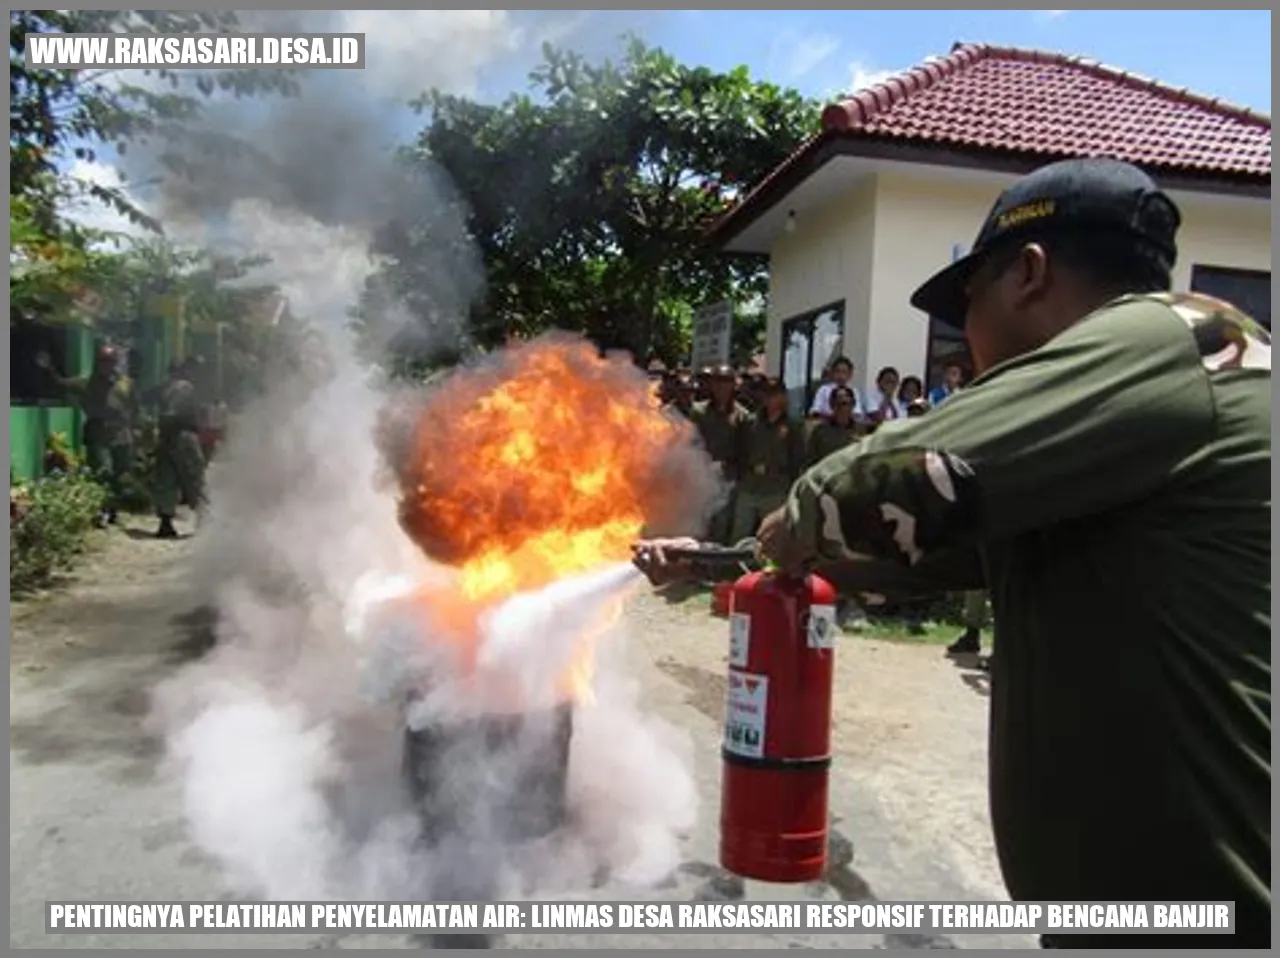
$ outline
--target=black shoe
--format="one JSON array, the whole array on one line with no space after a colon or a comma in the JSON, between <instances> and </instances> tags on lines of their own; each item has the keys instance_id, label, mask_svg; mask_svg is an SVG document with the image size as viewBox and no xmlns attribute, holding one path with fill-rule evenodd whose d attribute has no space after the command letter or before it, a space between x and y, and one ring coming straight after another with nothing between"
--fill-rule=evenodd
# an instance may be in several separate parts
<instances>
[{"instance_id":1,"label":"black shoe","mask_svg":"<svg viewBox=\"0 0 1280 958\"><path fill-rule=\"evenodd\" d=\"M178 539L178 533L172 523L172 519L167 517L162 517L156 535L156 539Z\"/></svg>"},{"instance_id":2,"label":"black shoe","mask_svg":"<svg viewBox=\"0 0 1280 958\"><path fill-rule=\"evenodd\" d=\"M118 516L117 511L113 509L108 511L106 514L106 521L108 525L118 525Z\"/></svg>"},{"instance_id":3,"label":"black shoe","mask_svg":"<svg viewBox=\"0 0 1280 958\"><path fill-rule=\"evenodd\" d=\"M957 640L947 647L946 651L948 655L969 654L976 654L980 652L981 648L980 632L976 629L967 629Z\"/></svg>"}]
</instances>

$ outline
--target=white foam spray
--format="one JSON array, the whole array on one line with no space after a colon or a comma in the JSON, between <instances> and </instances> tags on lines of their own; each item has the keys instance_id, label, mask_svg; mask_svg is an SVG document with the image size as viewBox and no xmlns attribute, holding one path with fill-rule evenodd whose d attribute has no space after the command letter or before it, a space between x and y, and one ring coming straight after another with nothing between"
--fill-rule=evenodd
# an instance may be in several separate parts
<instances>
[{"instance_id":1,"label":"white foam spray","mask_svg":"<svg viewBox=\"0 0 1280 958\"><path fill-rule=\"evenodd\" d=\"M424 851L401 775L406 690L428 688L417 704L438 718L484 705L450 667L448 647L420 616L393 621L394 600L426 584L448 588L452 574L425 559L398 525L396 493L376 438L395 393L359 360L346 331L350 311L377 265L368 251L381 209L412 206L431 227L440 250L426 297L438 307L425 339L458 338L477 285L477 258L465 240L456 194L430 176L403 202L368 144L368 117L386 115L385 105L364 103L352 87L345 95L210 111L212 119L275 150L278 166L216 169L182 190L165 187L160 208L175 239L237 256L266 255L271 263L246 281L279 285L293 312L323 335L324 360L295 375L263 370L263 395L234 419L209 477L210 513L197 538L192 570L197 598L217 610L217 646L156 689L153 723L167 738L193 839L220 864L234 893L276 900L429 898L443 876L465 871L448 840ZM697 805L686 736L646 713L627 657L625 618L598 637L594 701L576 708L568 785L572 824L554 837L555 855L512 846L483 830L471 837L467 860L525 891L577 893L602 869L620 881L646 883L662 878L677 862L679 835L692 824ZM594 630L634 584L634 572L622 566L516 598L485 617L481 630L482 674L518 679L517 691L536 707L552 685L553 665L572 656L581 627ZM498 788L522 762L541 754L537 740L519 740L480 763L464 755L440 774L479 789L476 820L485 823L486 784ZM350 136L327 135L323 152L306 147L318 116L325 130L353 130ZM690 500L691 516L700 516L707 503Z\"/></svg>"}]
</instances>

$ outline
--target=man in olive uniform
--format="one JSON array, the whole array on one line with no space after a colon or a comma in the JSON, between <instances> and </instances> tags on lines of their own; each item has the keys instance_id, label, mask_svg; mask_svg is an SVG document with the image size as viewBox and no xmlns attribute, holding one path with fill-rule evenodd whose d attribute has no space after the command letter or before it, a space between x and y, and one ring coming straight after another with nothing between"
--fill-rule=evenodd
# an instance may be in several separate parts
<instances>
[{"instance_id":1,"label":"man in olive uniform","mask_svg":"<svg viewBox=\"0 0 1280 958\"><path fill-rule=\"evenodd\" d=\"M162 394L156 458L156 508L160 521L156 538L171 539L178 535L173 523L179 505L185 503L196 511L198 521L206 503L204 488L205 461L199 437L200 406L195 383L197 363L192 357L177 366Z\"/></svg>"},{"instance_id":2,"label":"man in olive uniform","mask_svg":"<svg viewBox=\"0 0 1280 958\"><path fill-rule=\"evenodd\" d=\"M736 494L734 486L741 477L745 432L751 418L749 413L735 400L735 375L730 367L722 366L704 371L702 376L710 398L693 404L690 417L697 428L704 447L719 468L723 479L730 484L728 501L711 517L708 534L711 541L727 544L732 531Z\"/></svg>"},{"instance_id":3,"label":"man in olive uniform","mask_svg":"<svg viewBox=\"0 0 1280 958\"><path fill-rule=\"evenodd\" d=\"M812 427L807 444L806 467L811 466L858 440L860 432L854 417L856 398L852 390L844 386L839 386L831 391L830 400L831 415L829 419L820 420Z\"/></svg>"},{"instance_id":4,"label":"man in olive uniform","mask_svg":"<svg viewBox=\"0 0 1280 958\"><path fill-rule=\"evenodd\" d=\"M103 521L114 524L124 495L124 482L134 462L134 439L139 410L139 401L132 382L120 369L121 354L113 347L104 345L98 348L90 376L86 378L65 378L56 373L47 354L37 355L37 364L62 387L71 393L84 415L82 437L88 469L108 488L109 496Z\"/></svg>"},{"instance_id":5,"label":"man in olive uniform","mask_svg":"<svg viewBox=\"0 0 1280 958\"><path fill-rule=\"evenodd\" d=\"M692 374L686 370L679 370L672 374L669 399L665 408L678 413L686 418L691 418L696 390Z\"/></svg>"},{"instance_id":6,"label":"man in olive uniform","mask_svg":"<svg viewBox=\"0 0 1280 958\"><path fill-rule=\"evenodd\" d=\"M787 493L803 466L804 446L804 432L802 427L790 421L787 412L787 395L784 384L777 380L770 380L762 390L762 408L745 427L746 432L741 477L738 486L730 542L738 542L752 536L763 519L785 501Z\"/></svg>"},{"instance_id":7,"label":"man in olive uniform","mask_svg":"<svg viewBox=\"0 0 1280 958\"><path fill-rule=\"evenodd\" d=\"M792 571L821 566L845 583L897 577L925 588L989 588L994 615L989 744L992 823L1005 884L1015 901L1232 901L1234 934L1213 936L1214 947L1269 947L1271 939L1271 345L1268 331L1229 304L1198 293L1170 293L1179 211L1143 172L1113 160L1054 163L1022 178L999 198L970 253L924 285L911 300L923 312L964 328L978 376L970 385L924 417L883 430L809 470L760 532L760 552ZM1102 931L1043 938L1046 947L1201 948L1208 939L1191 935L1110 935ZM661 566L649 549L637 561Z\"/></svg>"}]
</instances>

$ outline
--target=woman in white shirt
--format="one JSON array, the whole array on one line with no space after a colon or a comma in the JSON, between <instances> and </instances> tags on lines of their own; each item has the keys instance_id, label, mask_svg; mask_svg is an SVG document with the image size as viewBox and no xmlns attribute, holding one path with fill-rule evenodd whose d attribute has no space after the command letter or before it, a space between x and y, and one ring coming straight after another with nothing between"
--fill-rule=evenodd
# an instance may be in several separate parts
<instances>
[{"instance_id":1,"label":"woman in white shirt","mask_svg":"<svg viewBox=\"0 0 1280 958\"><path fill-rule=\"evenodd\" d=\"M873 427L883 422L906 417L906 408L899 402L898 395L900 376L894 367L885 367L880 370L872 387L868 389L866 400L867 415Z\"/></svg>"}]
</instances>

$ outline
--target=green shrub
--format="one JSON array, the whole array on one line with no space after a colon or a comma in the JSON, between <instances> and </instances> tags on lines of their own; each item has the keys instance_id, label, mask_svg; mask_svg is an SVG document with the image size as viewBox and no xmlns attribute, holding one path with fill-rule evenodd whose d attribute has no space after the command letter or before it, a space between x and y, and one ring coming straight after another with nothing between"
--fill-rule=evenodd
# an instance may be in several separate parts
<instances>
[{"instance_id":1,"label":"green shrub","mask_svg":"<svg viewBox=\"0 0 1280 958\"><path fill-rule=\"evenodd\" d=\"M16 592L47 585L55 573L69 569L84 550L90 533L104 508L107 496L104 488L84 473L55 473L31 483L11 484L11 523L10 540L11 562L11 589Z\"/></svg>"}]
</instances>

